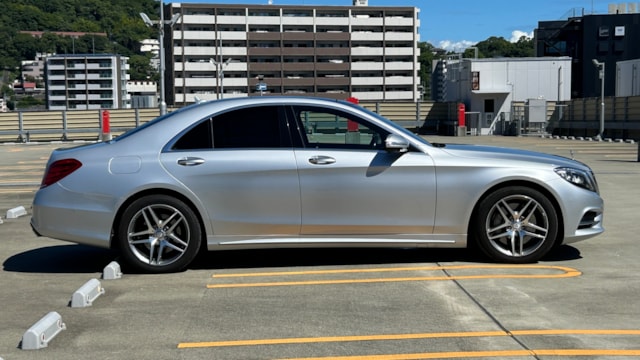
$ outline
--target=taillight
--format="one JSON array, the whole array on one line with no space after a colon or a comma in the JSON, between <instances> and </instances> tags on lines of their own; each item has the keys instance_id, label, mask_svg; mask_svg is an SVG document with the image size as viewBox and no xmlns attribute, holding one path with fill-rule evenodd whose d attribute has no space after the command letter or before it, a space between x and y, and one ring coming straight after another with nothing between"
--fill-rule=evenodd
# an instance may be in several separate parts
<instances>
[{"instance_id":1,"label":"taillight","mask_svg":"<svg viewBox=\"0 0 640 360\"><path fill-rule=\"evenodd\" d=\"M82 166L81 162L75 159L62 159L54 162L48 167L46 171L41 184L41 188L46 187L59 181L65 177L69 175Z\"/></svg>"}]
</instances>

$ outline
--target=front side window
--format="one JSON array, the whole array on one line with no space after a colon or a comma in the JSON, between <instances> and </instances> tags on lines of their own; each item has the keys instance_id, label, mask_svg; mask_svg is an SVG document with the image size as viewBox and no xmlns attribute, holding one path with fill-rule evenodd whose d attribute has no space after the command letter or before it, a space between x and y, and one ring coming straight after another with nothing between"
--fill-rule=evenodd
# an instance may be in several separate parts
<instances>
[{"instance_id":1,"label":"front side window","mask_svg":"<svg viewBox=\"0 0 640 360\"><path fill-rule=\"evenodd\" d=\"M360 118L337 110L314 107L297 106L293 108L295 117L302 126L305 143L308 147L327 148L362 149L382 149L384 140L389 133L372 125Z\"/></svg>"}]
</instances>

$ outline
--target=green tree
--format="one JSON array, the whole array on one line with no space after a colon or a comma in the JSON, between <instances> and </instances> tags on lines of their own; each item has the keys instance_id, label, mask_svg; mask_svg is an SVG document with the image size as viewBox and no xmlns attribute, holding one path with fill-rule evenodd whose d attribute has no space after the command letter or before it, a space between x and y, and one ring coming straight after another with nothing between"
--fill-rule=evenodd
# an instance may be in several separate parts
<instances>
[{"instance_id":1,"label":"green tree","mask_svg":"<svg viewBox=\"0 0 640 360\"><path fill-rule=\"evenodd\" d=\"M513 57L535 57L535 44L532 38L528 38L523 35L513 46Z\"/></svg>"},{"instance_id":2,"label":"green tree","mask_svg":"<svg viewBox=\"0 0 640 360\"><path fill-rule=\"evenodd\" d=\"M511 43L502 37L497 37L493 36L489 38L476 44L479 52L479 57L489 58L498 57L504 57L510 54Z\"/></svg>"},{"instance_id":3,"label":"green tree","mask_svg":"<svg viewBox=\"0 0 640 360\"><path fill-rule=\"evenodd\" d=\"M159 81L159 75L157 71L150 65L151 55L143 55L133 54L129 59L130 70L129 71L131 79L140 80Z\"/></svg>"},{"instance_id":4,"label":"green tree","mask_svg":"<svg viewBox=\"0 0 640 360\"><path fill-rule=\"evenodd\" d=\"M431 79L432 63L434 59L435 47L431 44L427 42L419 42L418 46L420 53L418 60L420 65L419 75L420 83L423 87L424 96L422 97L425 99L429 99L431 95Z\"/></svg>"},{"instance_id":5,"label":"green tree","mask_svg":"<svg viewBox=\"0 0 640 360\"><path fill-rule=\"evenodd\" d=\"M522 36L517 42L512 43L501 37L491 37L476 44L478 49L480 58L507 57L531 57L535 55L534 45L534 41L524 36ZM465 53L465 57L473 57L472 49L468 49Z\"/></svg>"}]
</instances>

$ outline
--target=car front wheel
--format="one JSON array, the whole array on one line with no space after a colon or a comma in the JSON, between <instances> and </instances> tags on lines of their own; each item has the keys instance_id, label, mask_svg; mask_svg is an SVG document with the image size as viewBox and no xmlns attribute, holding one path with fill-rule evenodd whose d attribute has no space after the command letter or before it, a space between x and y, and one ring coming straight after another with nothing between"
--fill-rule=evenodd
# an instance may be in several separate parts
<instances>
[{"instance_id":1,"label":"car front wheel","mask_svg":"<svg viewBox=\"0 0 640 360\"><path fill-rule=\"evenodd\" d=\"M198 220L192 209L180 200L166 195L151 195L140 198L129 205L123 213L118 230L118 237L123 258L127 263L144 272L157 273L175 272L184 269L195 257L200 247L201 237L201 232Z\"/></svg>"},{"instance_id":2,"label":"car front wheel","mask_svg":"<svg viewBox=\"0 0 640 360\"><path fill-rule=\"evenodd\" d=\"M525 263L537 261L553 247L558 231L558 217L555 209L547 197L538 191L527 187L515 186L500 189L483 199L479 206L475 227L477 242L481 250L492 259L500 262Z\"/></svg>"}]
</instances>

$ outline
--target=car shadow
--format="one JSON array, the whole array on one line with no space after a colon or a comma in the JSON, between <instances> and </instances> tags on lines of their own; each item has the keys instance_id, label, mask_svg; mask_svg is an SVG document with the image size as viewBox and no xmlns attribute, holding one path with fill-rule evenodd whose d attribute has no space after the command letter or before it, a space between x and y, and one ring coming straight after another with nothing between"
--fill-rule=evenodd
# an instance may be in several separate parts
<instances>
[{"instance_id":1,"label":"car shadow","mask_svg":"<svg viewBox=\"0 0 640 360\"><path fill-rule=\"evenodd\" d=\"M442 263L449 262L491 264L495 263L482 254L478 250L470 249L449 249L389 248L306 248L302 249L279 249L241 250L210 252L205 252L199 255L191 265L190 269L226 269L249 268L265 268L315 266L364 265L404 264L419 263ZM541 262L568 261L581 258L580 253L576 248L565 245L552 250Z\"/></svg>"},{"instance_id":2,"label":"car shadow","mask_svg":"<svg viewBox=\"0 0 640 360\"><path fill-rule=\"evenodd\" d=\"M364 265L400 264L434 262L463 262L474 261L466 249L427 249L379 248L305 248L303 249L278 249L238 250L209 252L201 253L189 268L194 269L225 269L248 268L265 268L315 266Z\"/></svg>"},{"instance_id":3,"label":"car shadow","mask_svg":"<svg viewBox=\"0 0 640 360\"><path fill-rule=\"evenodd\" d=\"M117 252L111 250L83 245L71 245L61 245L39 248L19 253L8 258L3 264L3 270L10 272L43 273L91 273L102 272L105 267L118 256Z\"/></svg>"},{"instance_id":4,"label":"car shadow","mask_svg":"<svg viewBox=\"0 0 640 360\"><path fill-rule=\"evenodd\" d=\"M563 245L558 247L551 250L546 256L540 260L544 262L548 261L550 262L559 261L565 261L581 259L582 257L580 251L574 247L569 245Z\"/></svg>"},{"instance_id":5,"label":"car shadow","mask_svg":"<svg viewBox=\"0 0 640 360\"><path fill-rule=\"evenodd\" d=\"M187 269L198 270L293 267L314 266L343 266L399 264L456 262L461 263L493 263L475 249L433 249L401 248L304 248L302 249L271 249L201 252ZM42 273L101 273L111 261L119 261L117 251L82 245L58 245L31 250L11 256L3 264L3 270L9 272ZM542 259L541 262L567 261L581 258L580 253L576 248L565 245L555 249ZM129 268L125 264L121 264L124 273L135 274L139 272Z\"/></svg>"}]
</instances>

